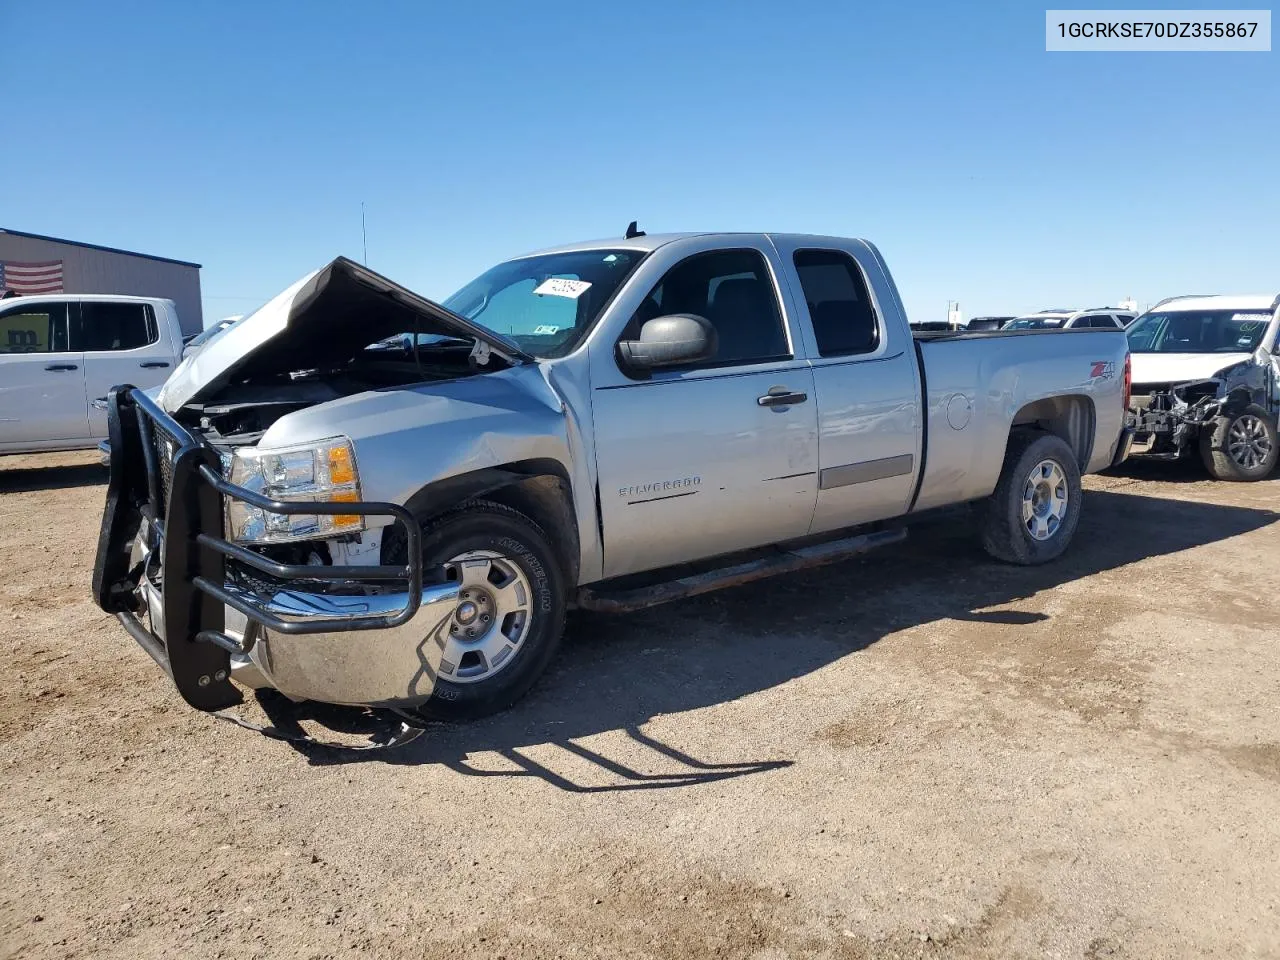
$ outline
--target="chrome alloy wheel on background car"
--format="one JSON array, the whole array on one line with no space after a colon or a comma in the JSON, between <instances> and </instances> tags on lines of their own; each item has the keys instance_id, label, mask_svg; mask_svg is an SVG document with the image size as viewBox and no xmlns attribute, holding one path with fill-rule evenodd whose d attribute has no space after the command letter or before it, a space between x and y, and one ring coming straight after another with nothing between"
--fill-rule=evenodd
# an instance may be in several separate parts
<instances>
[{"instance_id":1,"label":"chrome alloy wheel on background car","mask_svg":"<svg viewBox=\"0 0 1280 960\"><path fill-rule=\"evenodd\" d=\"M511 662L528 634L532 618L532 592L529 582L519 566L495 552L479 550L458 555L444 564L447 578L460 584L458 602L448 629L440 670L441 676L457 684L475 683L491 678Z\"/></svg>"},{"instance_id":2,"label":"chrome alloy wheel on background car","mask_svg":"<svg viewBox=\"0 0 1280 960\"><path fill-rule=\"evenodd\" d=\"M1039 462L1027 476L1023 487L1022 518L1028 533L1034 540L1043 541L1050 539L1061 526L1066 517L1069 506L1068 479L1057 461L1045 459Z\"/></svg>"}]
</instances>

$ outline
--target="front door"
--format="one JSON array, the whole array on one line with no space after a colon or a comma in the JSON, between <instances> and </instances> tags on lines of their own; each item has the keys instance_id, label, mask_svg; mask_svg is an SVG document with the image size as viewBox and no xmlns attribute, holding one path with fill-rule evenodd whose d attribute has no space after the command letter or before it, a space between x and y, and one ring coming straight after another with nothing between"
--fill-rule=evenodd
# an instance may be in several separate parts
<instances>
[{"instance_id":1,"label":"front door","mask_svg":"<svg viewBox=\"0 0 1280 960\"><path fill-rule=\"evenodd\" d=\"M750 248L694 255L674 265L644 301L622 338L634 337L644 321L663 314L692 313L706 317L718 331L717 355L687 368L655 370L650 378L603 385L593 390L593 419L604 538L604 576L613 577L798 537L809 529L817 491L817 411L809 363L795 357L771 270L762 251Z\"/></svg>"},{"instance_id":2,"label":"front door","mask_svg":"<svg viewBox=\"0 0 1280 960\"><path fill-rule=\"evenodd\" d=\"M85 439L89 437L82 355L68 350L68 306L66 302L29 301L17 297L6 306L0 301L0 450L38 443Z\"/></svg>"}]
</instances>

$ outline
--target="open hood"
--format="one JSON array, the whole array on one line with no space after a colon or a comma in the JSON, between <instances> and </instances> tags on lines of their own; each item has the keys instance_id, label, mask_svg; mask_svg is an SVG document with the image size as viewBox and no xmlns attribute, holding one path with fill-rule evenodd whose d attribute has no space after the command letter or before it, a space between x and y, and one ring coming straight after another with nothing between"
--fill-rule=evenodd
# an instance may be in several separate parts
<instances>
[{"instance_id":1,"label":"open hood","mask_svg":"<svg viewBox=\"0 0 1280 960\"><path fill-rule=\"evenodd\" d=\"M203 395L217 390L234 379L262 373L323 368L345 362L368 345L397 334L413 332L474 338L511 364L533 359L512 342L342 256L324 267L298 280L255 312L238 321L197 352L182 361L163 386L158 399L163 408L172 412Z\"/></svg>"},{"instance_id":2,"label":"open hood","mask_svg":"<svg viewBox=\"0 0 1280 960\"><path fill-rule=\"evenodd\" d=\"M1154 384L1173 384L1210 379L1222 370L1250 359L1251 353L1132 353L1131 358L1132 381L1135 385Z\"/></svg>"}]
</instances>

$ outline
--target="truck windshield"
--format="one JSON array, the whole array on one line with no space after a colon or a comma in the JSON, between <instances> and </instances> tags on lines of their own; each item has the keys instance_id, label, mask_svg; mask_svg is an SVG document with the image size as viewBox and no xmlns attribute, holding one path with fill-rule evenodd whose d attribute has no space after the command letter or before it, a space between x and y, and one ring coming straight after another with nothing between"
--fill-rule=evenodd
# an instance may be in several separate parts
<instances>
[{"instance_id":1,"label":"truck windshield","mask_svg":"<svg viewBox=\"0 0 1280 960\"><path fill-rule=\"evenodd\" d=\"M514 260L498 264L442 302L445 308L516 342L527 353L543 359L563 356L573 350L595 323L606 304L646 254L642 250L596 249L544 255Z\"/></svg>"},{"instance_id":2,"label":"truck windshield","mask_svg":"<svg viewBox=\"0 0 1280 960\"><path fill-rule=\"evenodd\" d=\"M1244 312L1229 310L1208 310L1204 311L1149 312L1136 320L1126 329L1130 351L1134 353L1195 353L1252 352L1258 347L1271 319L1270 313Z\"/></svg>"},{"instance_id":3,"label":"truck windshield","mask_svg":"<svg viewBox=\"0 0 1280 960\"><path fill-rule=\"evenodd\" d=\"M206 328L186 342L186 347L191 348L202 346L206 343L222 333L243 317L235 316L216 321L213 325Z\"/></svg>"}]
</instances>

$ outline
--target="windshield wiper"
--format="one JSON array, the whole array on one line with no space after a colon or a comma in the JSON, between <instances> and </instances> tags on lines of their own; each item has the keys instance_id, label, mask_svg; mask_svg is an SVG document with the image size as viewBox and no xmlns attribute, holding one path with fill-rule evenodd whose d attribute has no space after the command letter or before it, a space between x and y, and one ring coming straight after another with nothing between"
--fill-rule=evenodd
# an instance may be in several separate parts
<instances>
[{"instance_id":1,"label":"windshield wiper","mask_svg":"<svg viewBox=\"0 0 1280 960\"><path fill-rule=\"evenodd\" d=\"M379 341L369 346L365 350L399 350L409 354L415 351L415 340L412 334L398 334ZM419 351L442 347L472 346L474 342L474 338L441 335L436 339L428 341L417 340L416 344Z\"/></svg>"}]
</instances>

